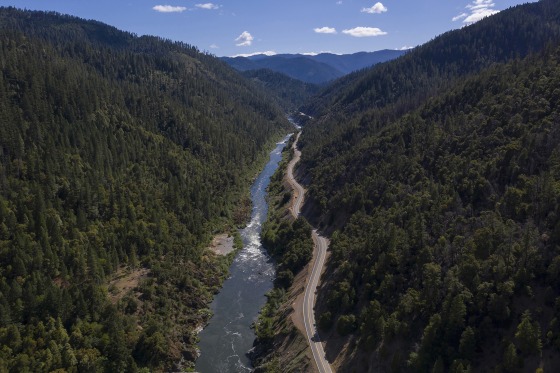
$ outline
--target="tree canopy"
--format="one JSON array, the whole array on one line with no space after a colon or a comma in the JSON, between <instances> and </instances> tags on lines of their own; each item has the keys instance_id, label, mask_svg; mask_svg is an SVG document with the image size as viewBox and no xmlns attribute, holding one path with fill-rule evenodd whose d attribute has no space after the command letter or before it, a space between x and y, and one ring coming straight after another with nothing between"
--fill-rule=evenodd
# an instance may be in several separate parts
<instances>
[{"instance_id":1,"label":"tree canopy","mask_svg":"<svg viewBox=\"0 0 560 373\"><path fill-rule=\"evenodd\" d=\"M196 336L191 332L209 317L203 311L227 272L227 261L213 257L204 249L214 231L231 229L236 223L237 209L269 147L285 132L289 125L280 109L259 89L219 60L184 43L176 43L153 37L138 37L100 23L52 13L23 11L0 7L0 261L0 371L134 371L138 368L169 369L183 357L193 361ZM143 268L135 286L124 297L113 297L112 280Z\"/></svg>"},{"instance_id":2,"label":"tree canopy","mask_svg":"<svg viewBox=\"0 0 560 373\"><path fill-rule=\"evenodd\" d=\"M560 150L559 113L560 53L559 46L560 8L556 1L543 1L516 7L463 29L444 34L395 61L354 74L326 89L309 108L316 117L303 128L303 166L309 182L310 218L321 227L332 231L331 258L325 279L325 290L320 292L317 307L320 325L335 339L343 336L351 341L339 371L350 371L357 366L378 366L389 371L477 371L483 367L511 372L512 367L535 371L537 356L546 368L557 367L558 341L558 310L560 290L556 276L560 243L558 217L560 205L558 160Z\"/></svg>"}]
</instances>

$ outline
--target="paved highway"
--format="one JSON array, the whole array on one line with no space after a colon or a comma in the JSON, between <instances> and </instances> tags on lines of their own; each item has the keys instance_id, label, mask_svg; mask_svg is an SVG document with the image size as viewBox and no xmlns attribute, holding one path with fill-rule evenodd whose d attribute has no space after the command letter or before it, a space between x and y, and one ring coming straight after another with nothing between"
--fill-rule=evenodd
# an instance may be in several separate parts
<instances>
[{"instance_id":1,"label":"paved highway","mask_svg":"<svg viewBox=\"0 0 560 373\"><path fill-rule=\"evenodd\" d=\"M317 230L313 230L313 238L317 252L317 256L305 292L303 306L304 323L308 340L319 372L322 373L332 373L330 365L326 359L324 350L318 334L315 316L313 309L315 302L315 295L324 263L328 246L328 241L323 237L318 234Z\"/></svg>"},{"instance_id":2,"label":"paved highway","mask_svg":"<svg viewBox=\"0 0 560 373\"><path fill-rule=\"evenodd\" d=\"M314 314L315 296L320 277L325 261L328 244L327 239L319 235L315 228L312 233L315 248L316 252L314 264L306 286L303 304L303 316L306 334L317 368L320 373L332 373L330 365L326 359L322 343L320 341ZM287 172L288 180L294 190L294 201L291 207L291 212L294 217L298 217L303 202L305 190L293 177L293 169L295 165L300 159L301 153L297 148L297 142L301 133L299 132L293 145L294 153L294 157L288 165Z\"/></svg>"}]
</instances>

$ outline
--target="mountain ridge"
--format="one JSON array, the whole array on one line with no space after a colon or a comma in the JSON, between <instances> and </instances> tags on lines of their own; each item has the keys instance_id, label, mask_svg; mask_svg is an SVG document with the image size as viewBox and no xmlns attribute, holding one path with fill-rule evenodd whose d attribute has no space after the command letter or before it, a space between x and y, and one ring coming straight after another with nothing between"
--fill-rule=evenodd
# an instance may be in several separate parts
<instances>
[{"instance_id":1,"label":"mountain ridge","mask_svg":"<svg viewBox=\"0 0 560 373\"><path fill-rule=\"evenodd\" d=\"M221 59L239 71L256 70L264 68L279 72L294 78L308 83L319 84L324 84L328 82L341 77L351 72L362 69L402 56L406 51L386 49L374 52L360 52L340 55L329 53L322 53L314 55L296 54L280 54L270 55L260 54L247 57L222 57Z\"/></svg>"},{"instance_id":2,"label":"mountain ridge","mask_svg":"<svg viewBox=\"0 0 560 373\"><path fill-rule=\"evenodd\" d=\"M512 7L473 24L460 29L445 32L426 43L411 50L394 63L377 65L362 72L354 72L343 77L327 87L313 100L302 107L302 111L314 116L320 116L323 109L335 106L342 115L350 115L354 112L361 112L366 107L380 107L390 104L395 104L396 100L406 96L421 95L425 97L433 93L436 85L432 80L437 80L437 85L444 85L454 77L476 72L480 67L502 62L518 57L523 57L533 50L540 50L548 43L554 43L560 35L560 30L556 21L560 17L559 12L553 1L540 1ZM415 73L407 76L400 73L401 68L407 70L416 69ZM387 96L383 89L395 87ZM479 45L466 48L475 39ZM493 27L498 21L500 29ZM440 74L440 69L447 76Z\"/></svg>"}]
</instances>

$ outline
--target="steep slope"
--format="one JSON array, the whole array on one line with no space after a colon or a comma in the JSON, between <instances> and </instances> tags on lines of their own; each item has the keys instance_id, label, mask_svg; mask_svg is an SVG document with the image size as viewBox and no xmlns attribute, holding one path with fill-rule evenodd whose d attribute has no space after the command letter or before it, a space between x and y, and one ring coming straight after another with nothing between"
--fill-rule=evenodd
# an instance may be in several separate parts
<instances>
[{"instance_id":1,"label":"steep slope","mask_svg":"<svg viewBox=\"0 0 560 373\"><path fill-rule=\"evenodd\" d=\"M513 371L558 370L558 306L560 291L557 284L559 191L558 186L558 110L560 3L548 0L509 9L469 27L442 35L399 59L341 79L322 93L306 110L319 117L306 126L302 136L304 165L309 186L308 214L332 232L332 254L323 290L318 295L320 322L328 338L327 354L341 372L359 369L371 371Z\"/></svg>"},{"instance_id":2,"label":"steep slope","mask_svg":"<svg viewBox=\"0 0 560 373\"><path fill-rule=\"evenodd\" d=\"M268 189L269 209L266 223L263 225L262 238L263 244L267 250L276 260L277 277L274 288L267 296L267 303L263 308L255 325L256 338L251 358L256 372L296 372L311 371L315 365L304 333L299 328L303 328L301 320L295 321L294 308L302 294L305 281L306 267L313 256L313 241L311 227L303 217L299 216L299 209L303 200L303 189L295 192L287 176L294 163L294 143L298 137L294 135L284 150L282 163L271 179Z\"/></svg>"},{"instance_id":3,"label":"steep slope","mask_svg":"<svg viewBox=\"0 0 560 373\"><path fill-rule=\"evenodd\" d=\"M332 254L324 291L320 293L320 322L330 337L326 354L337 362L339 372L352 371L356 365L370 371L402 369L408 371L456 371L469 367L475 371L534 371L538 366L552 372L559 369L559 302L558 271L560 228L557 217L560 212L560 144L558 85L560 81L560 50L554 50L503 66L497 66L461 83L414 111L394 121L375 136L368 137L355 149L331 162L326 176L331 183L342 186L326 204L335 220L339 210L350 216L342 230L332 236Z\"/></svg>"},{"instance_id":4,"label":"steep slope","mask_svg":"<svg viewBox=\"0 0 560 373\"><path fill-rule=\"evenodd\" d=\"M270 96L274 97L279 105L288 113L292 112L298 108L301 104L309 99L319 91L319 86L310 83L306 83L283 74L267 69L260 69L256 70L243 71L242 75L260 85L269 92Z\"/></svg>"},{"instance_id":5,"label":"steep slope","mask_svg":"<svg viewBox=\"0 0 560 373\"><path fill-rule=\"evenodd\" d=\"M189 46L152 37L137 37L105 25L53 13L30 12L0 7L0 303L0 370L16 371L133 371L140 367L170 371L184 357L187 364L194 359L195 328L207 320L206 306L227 272L227 260L217 258L204 249L214 232L226 230L242 220L240 205L255 170L265 157L268 146L290 127L280 110L267 99L265 93L220 61Z\"/></svg>"},{"instance_id":6,"label":"steep slope","mask_svg":"<svg viewBox=\"0 0 560 373\"><path fill-rule=\"evenodd\" d=\"M318 118L317 125L309 128L302 140L302 146L311 145L305 153L306 157L303 161L322 158L317 154L330 140L340 136L363 118L371 119L380 115L377 111L389 108L391 115L399 115L423 102L429 97L453 84L455 79L477 72L496 63L500 63L525 56L532 51L539 51L549 43L556 44L560 37L560 10L556 0L543 0L537 3L514 7L462 29L448 32L421 46L416 48L397 60L375 66L368 70L350 74L335 82L309 103L302 108L303 112ZM341 135L332 136L335 132Z\"/></svg>"}]
</instances>

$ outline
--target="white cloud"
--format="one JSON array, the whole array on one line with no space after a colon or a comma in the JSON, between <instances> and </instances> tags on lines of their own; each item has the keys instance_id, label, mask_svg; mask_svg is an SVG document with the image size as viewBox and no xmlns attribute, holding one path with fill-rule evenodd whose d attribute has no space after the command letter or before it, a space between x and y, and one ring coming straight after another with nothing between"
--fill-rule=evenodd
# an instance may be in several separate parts
<instances>
[{"instance_id":1,"label":"white cloud","mask_svg":"<svg viewBox=\"0 0 560 373\"><path fill-rule=\"evenodd\" d=\"M486 17L499 13L499 10L494 9L495 3L491 0L474 0L469 4L466 7L470 13L463 13L452 18L453 22L463 19L463 23L469 24L474 23Z\"/></svg>"},{"instance_id":2,"label":"white cloud","mask_svg":"<svg viewBox=\"0 0 560 373\"><path fill-rule=\"evenodd\" d=\"M208 47L211 49L219 49L219 46L215 44L212 44Z\"/></svg>"},{"instance_id":3,"label":"white cloud","mask_svg":"<svg viewBox=\"0 0 560 373\"><path fill-rule=\"evenodd\" d=\"M361 12L373 14L379 14L385 12L387 12L388 9L380 2L378 2L375 4L370 8L363 8L361 11Z\"/></svg>"},{"instance_id":4,"label":"white cloud","mask_svg":"<svg viewBox=\"0 0 560 373\"><path fill-rule=\"evenodd\" d=\"M487 9L483 11L478 11L468 16L463 22L466 23L474 23L486 17L499 13L499 11L497 10Z\"/></svg>"},{"instance_id":5,"label":"white cloud","mask_svg":"<svg viewBox=\"0 0 560 373\"><path fill-rule=\"evenodd\" d=\"M195 7L202 9L211 10L219 9L220 7L221 6L211 3L204 3L202 4L195 4Z\"/></svg>"},{"instance_id":6,"label":"white cloud","mask_svg":"<svg viewBox=\"0 0 560 373\"><path fill-rule=\"evenodd\" d=\"M371 37L385 35L388 33L383 31L378 28L370 27L357 27L350 29L346 29L342 31L345 34L355 37Z\"/></svg>"},{"instance_id":7,"label":"white cloud","mask_svg":"<svg viewBox=\"0 0 560 373\"><path fill-rule=\"evenodd\" d=\"M320 28L314 28L314 32L316 33L331 34L336 34L337 32L335 28L329 27L322 27Z\"/></svg>"},{"instance_id":8,"label":"white cloud","mask_svg":"<svg viewBox=\"0 0 560 373\"><path fill-rule=\"evenodd\" d=\"M239 57L249 57L257 55L260 55L273 56L277 54L275 51L265 51L263 52L257 52L245 54L239 54L231 56L232 58Z\"/></svg>"},{"instance_id":9,"label":"white cloud","mask_svg":"<svg viewBox=\"0 0 560 373\"><path fill-rule=\"evenodd\" d=\"M245 31L234 40L239 43L236 44L236 46L251 46L254 39L254 37L247 31Z\"/></svg>"},{"instance_id":10,"label":"white cloud","mask_svg":"<svg viewBox=\"0 0 560 373\"><path fill-rule=\"evenodd\" d=\"M344 2L340 0L335 3L338 5L340 5Z\"/></svg>"},{"instance_id":11,"label":"white cloud","mask_svg":"<svg viewBox=\"0 0 560 373\"><path fill-rule=\"evenodd\" d=\"M401 50L408 50L413 48L415 47L409 46L404 46L398 49Z\"/></svg>"},{"instance_id":12,"label":"white cloud","mask_svg":"<svg viewBox=\"0 0 560 373\"><path fill-rule=\"evenodd\" d=\"M183 12L187 10L187 8L182 6L161 5L155 5L152 9L158 12L167 13L179 12Z\"/></svg>"},{"instance_id":13,"label":"white cloud","mask_svg":"<svg viewBox=\"0 0 560 373\"><path fill-rule=\"evenodd\" d=\"M461 14L460 14L452 18L453 23L454 22L461 19L465 18L469 15L467 13L463 13Z\"/></svg>"}]
</instances>

